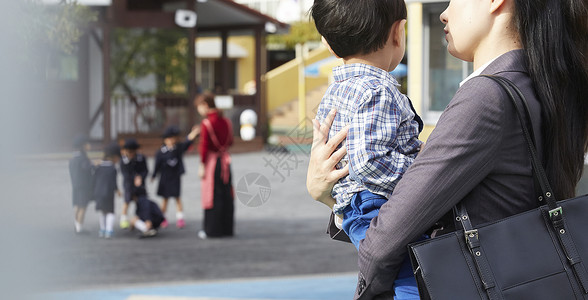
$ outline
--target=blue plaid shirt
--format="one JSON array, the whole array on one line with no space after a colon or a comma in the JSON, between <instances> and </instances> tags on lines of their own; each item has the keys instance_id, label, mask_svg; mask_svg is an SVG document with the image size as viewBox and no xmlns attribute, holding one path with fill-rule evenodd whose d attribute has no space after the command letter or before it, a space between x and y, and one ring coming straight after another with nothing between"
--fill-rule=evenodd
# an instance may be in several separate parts
<instances>
[{"instance_id":1,"label":"blue plaid shirt","mask_svg":"<svg viewBox=\"0 0 588 300\"><path fill-rule=\"evenodd\" d=\"M394 77L384 70L365 64L353 64L335 67L333 71L335 82L329 86L318 108L316 118L319 122L323 121L331 109L336 108L337 114L329 133L329 139L349 123L350 127L346 142L348 153L336 167L341 168L350 163L349 175L341 179L333 188L332 195L338 203L334 206L334 213L341 214L346 206L348 206L354 194L365 190L389 198L395 186L406 170L414 161L422 143L418 140L419 126L408 98L397 90L398 84Z\"/></svg>"}]
</instances>

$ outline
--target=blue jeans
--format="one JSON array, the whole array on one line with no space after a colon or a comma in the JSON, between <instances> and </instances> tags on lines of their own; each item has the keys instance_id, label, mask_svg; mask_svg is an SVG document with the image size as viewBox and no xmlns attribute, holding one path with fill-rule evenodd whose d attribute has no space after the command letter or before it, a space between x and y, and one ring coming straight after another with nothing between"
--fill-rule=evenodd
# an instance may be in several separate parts
<instances>
[{"instance_id":1,"label":"blue jeans","mask_svg":"<svg viewBox=\"0 0 588 300\"><path fill-rule=\"evenodd\" d=\"M349 237L357 249L359 249L359 242L365 238L365 234L373 218L378 215L380 207L388 200L385 197L374 194L366 190L355 194L352 199L350 204L343 212L343 218L342 227ZM402 263L399 274L394 282L393 287L395 294L394 300L420 300L416 282L408 255L407 255Z\"/></svg>"}]
</instances>

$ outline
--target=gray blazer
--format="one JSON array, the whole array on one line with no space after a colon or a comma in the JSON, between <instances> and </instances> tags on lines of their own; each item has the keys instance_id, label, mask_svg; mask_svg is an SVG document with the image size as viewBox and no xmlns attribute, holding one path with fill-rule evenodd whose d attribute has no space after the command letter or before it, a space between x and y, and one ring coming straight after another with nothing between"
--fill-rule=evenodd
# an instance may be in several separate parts
<instances>
[{"instance_id":1,"label":"gray blazer","mask_svg":"<svg viewBox=\"0 0 588 300\"><path fill-rule=\"evenodd\" d=\"M460 201L466 206L474 225L503 218L537 207L537 203L530 161L519 121L514 108L503 89L495 82L487 78L476 77L468 81L458 90L441 117L423 150L398 183L391 198L382 206L378 217L374 218L359 249L359 278L355 299L392 299L392 285L407 251L407 245L425 232ZM523 50L515 50L502 55L489 65L482 73L500 75L513 81L523 92L531 110L533 124L537 144L542 146L541 129L541 108L525 66Z\"/></svg>"}]
</instances>

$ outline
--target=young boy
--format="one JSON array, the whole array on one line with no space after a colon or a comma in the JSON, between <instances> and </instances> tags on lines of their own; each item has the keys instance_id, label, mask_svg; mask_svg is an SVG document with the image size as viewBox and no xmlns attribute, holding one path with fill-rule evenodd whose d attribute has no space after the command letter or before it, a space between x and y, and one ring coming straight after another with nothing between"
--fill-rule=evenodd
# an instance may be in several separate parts
<instances>
[{"instance_id":1,"label":"young boy","mask_svg":"<svg viewBox=\"0 0 588 300\"><path fill-rule=\"evenodd\" d=\"M115 166L120 157L120 150L119 146L115 144L108 145L104 152L104 159L96 168L94 172L94 198L96 201L96 209L99 213L99 222L100 228L99 237L110 238L113 236L113 231L115 219L114 210L114 199L115 193L119 195L121 194L117 186L117 172Z\"/></svg>"},{"instance_id":2,"label":"young boy","mask_svg":"<svg viewBox=\"0 0 588 300\"><path fill-rule=\"evenodd\" d=\"M125 140L121 153L122 155L120 165L120 169L123 176L124 200L121 217L120 218L120 228L124 229L129 227L129 222L127 218L128 207L131 200L133 187L135 183L142 187L145 187L145 179L148 174L148 169L146 159L143 154L139 153L138 150L140 146L134 138L129 138Z\"/></svg>"},{"instance_id":3,"label":"young boy","mask_svg":"<svg viewBox=\"0 0 588 300\"><path fill-rule=\"evenodd\" d=\"M165 215L169 198L175 197L177 208L176 217L177 221L176 224L177 228L183 228L185 225L182 205L180 196L181 188L181 177L185 171L183 161L183 156L200 131L196 127L192 130L184 141L180 141L180 130L175 126L170 126L164 131L163 138L163 144L156 154L154 171L152 175L152 181L160 174L159 184L157 194L163 198L163 202L161 208L161 212ZM162 228L167 227L168 222L164 220Z\"/></svg>"},{"instance_id":4,"label":"young boy","mask_svg":"<svg viewBox=\"0 0 588 300\"><path fill-rule=\"evenodd\" d=\"M337 167L342 168L349 163L349 175L343 178L334 186L332 194L335 201L333 211L338 219L342 219L341 227L347 233L354 245L358 248L372 219L391 195L396 184L414 160L422 145L418 138L422 123L414 111L409 99L397 90L398 83L389 72L395 69L402 59L405 51L405 28L407 12L404 0L315 0L311 11L318 31L331 52L338 57L343 59L344 65L333 69L335 82L330 85L319 106L316 118L321 123L333 108L338 111L329 134L329 138L345 127L349 126L346 145L348 154ZM401 280L414 280L409 263L394 283L397 296L402 293L399 287L406 283Z\"/></svg>"},{"instance_id":5,"label":"young boy","mask_svg":"<svg viewBox=\"0 0 588 300\"><path fill-rule=\"evenodd\" d=\"M74 142L75 151L72 158L69 162L69 169L72 188L72 199L74 210L74 229L76 233L82 232L82 227L84 220L85 212L88 204L92 198L92 164L86 153L90 150L90 145L86 136L78 136Z\"/></svg>"},{"instance_id":6,"label":"young boy","mask_svg":"<svg viewBox=\"0 0 588 300\"><path fill-rule=\"evenodd\" d=\"M162 212L156 203L148 199L145 188L138 185L133 190L133 198L136 202L136 216L131 221L131 225L142 233L141 238L157 236L157 230L165 220Z\"/></svg>"}]
</instances>

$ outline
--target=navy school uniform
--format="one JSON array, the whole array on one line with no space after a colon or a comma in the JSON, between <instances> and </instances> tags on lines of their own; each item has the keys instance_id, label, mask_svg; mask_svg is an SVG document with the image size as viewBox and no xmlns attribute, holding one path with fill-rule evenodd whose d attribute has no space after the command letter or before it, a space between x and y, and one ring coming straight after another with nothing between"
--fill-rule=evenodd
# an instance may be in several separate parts
<instances>
[{"instance_id":1,"label":"navy school uniform","mask_svg":"<svg viewBox=\"0 0 588 300\"><path fill-rule=\"evenodd\" d=\"M114 213L114 194L118 189L116 180L117 172L114 163L110 161L104 161L98 166L97 166L94 172L94 198L96 201L96 210L106 213Z\"/></svg>"},{"instance_id":2,"label":"navy school uniform","mask_svg":"<svg viewBox=\"0 0 588 300\"><path fill-rule=\"evenodd\" d=\"M179 142L172 148L168 148L167 146L163 145L158 151L155 158L155 168L152 177L155 178L159 172L160 173L159 186L156 194L164 198L180 197L181 185L181 175L185 173L183 161L183 155L192 143L193 142L187 139L183 142Z\"/></svg>"},{"instance_id":3,"label":"navy school uniform","mask_svg":"<svg viewBox=\"0 0 588 300\"><path fill-rule=\"evenodd\" d=\"M131 201L132 195L132 190L134 186L134 179L137 175L141 176L142 180L141 187L145 188L145 180L148 174L148 169L146 159L142 154L137 153L133 159L130 159L124 156L122 158L120 162L120 167L123 178L124 198L125 202L128 203Z\"/></svg>"},{"instance_id":4,"label":"navy school uniform","mask_svg":"<svg viewBox=\"0 0 588 300\"><path fill-rule=\"evenodd\" d=\"M160 227L161 224L165 219L162 212L159 207L156 203L148 199L147 195L140 195L137 199L137 204L136 213L137 217L143 221L151 221L152 225L152 228L156 229Z\"/></svg>"},{"instance_id":5,"label":"navy school uniform","mask_svg":"<svg viewBox=\"0 0 588 300\"><path fill-rule=\"evenodd\" d=\"M92 198L92 164L84 151L79 151L74 153L73 158L69 162L69 169L72 187L72 201L74 206L86 207Z\"/></svg>"}]
</instances>

